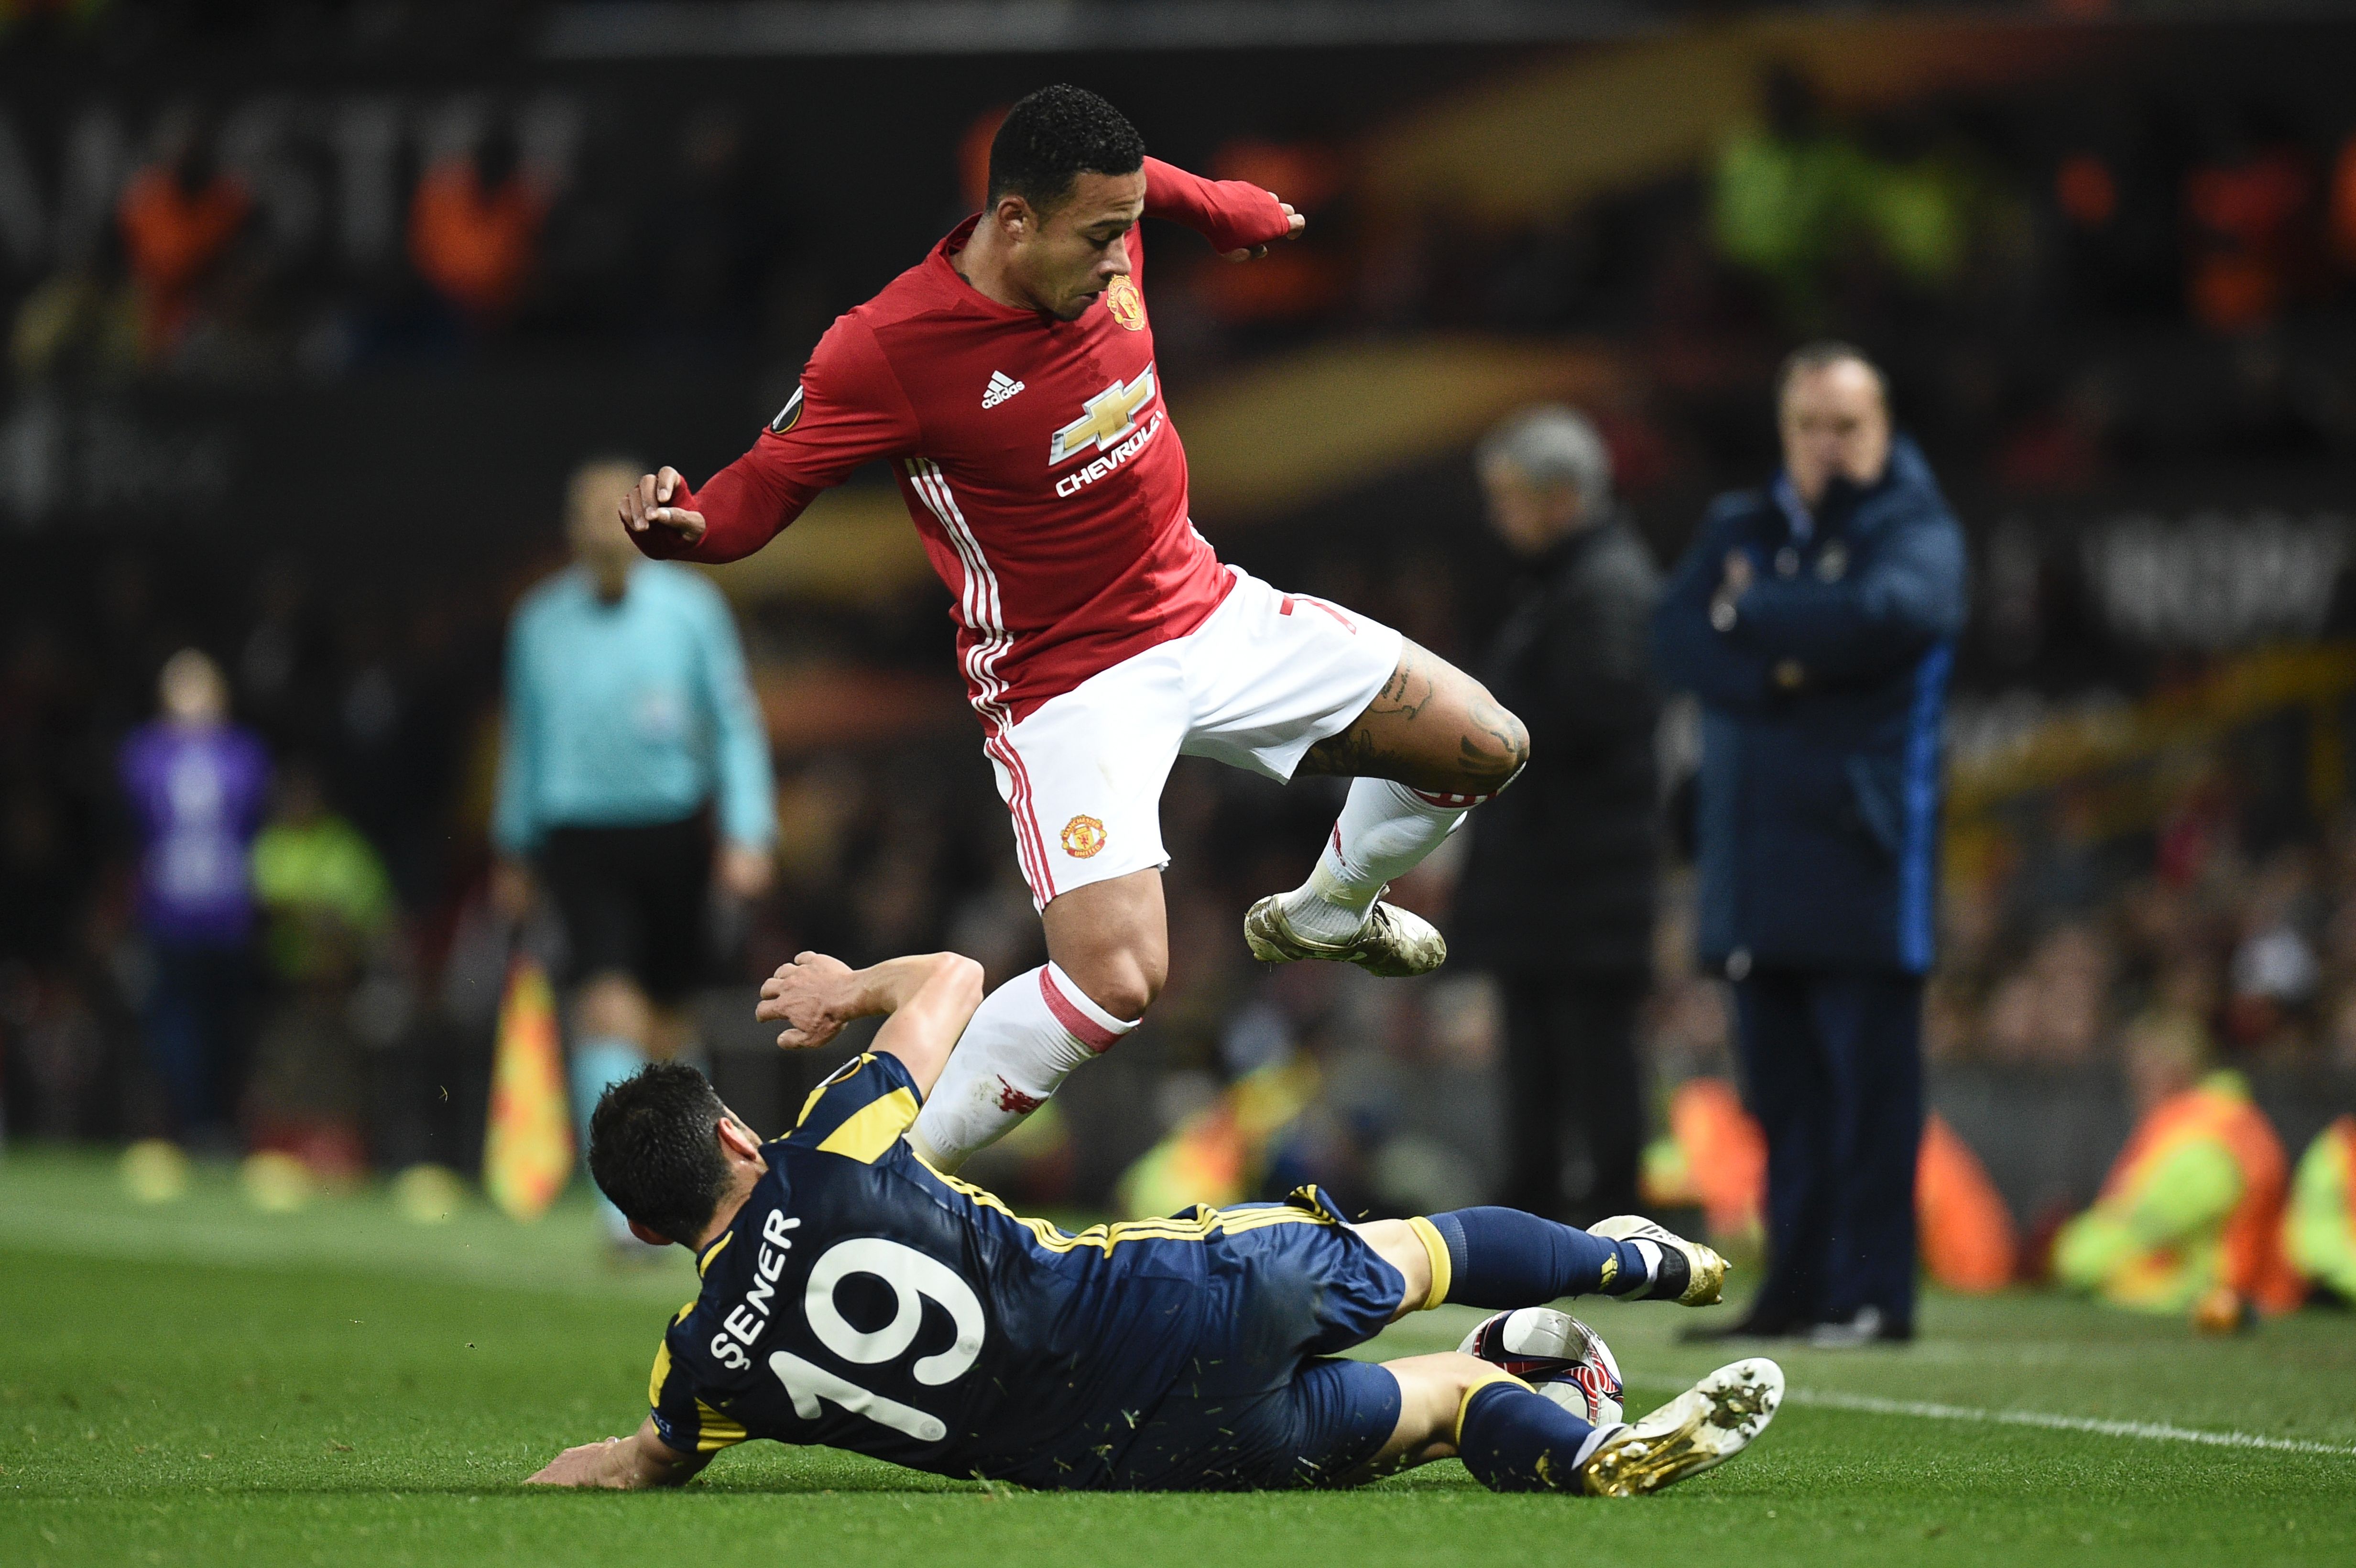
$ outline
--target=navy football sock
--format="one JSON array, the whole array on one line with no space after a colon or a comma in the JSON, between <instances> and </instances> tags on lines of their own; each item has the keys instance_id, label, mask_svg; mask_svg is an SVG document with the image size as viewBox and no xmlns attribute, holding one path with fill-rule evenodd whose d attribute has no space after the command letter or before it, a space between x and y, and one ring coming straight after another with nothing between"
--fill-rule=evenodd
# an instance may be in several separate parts
<instances>
[{"instance_id":1,"label":"navy football sock","mask_svg":"<svg viewBox=\"0 0 2356 1568\"><path fill-rule=\"evenodd\" d=\"M1611 1240L1510 1208L1489 1206L1447 1211L1427 1217L1446 1247L1451 1272L1444 1300L1474 1307L1512 1308L1545 1303L1561 1296L1601 1293L1622 1296L1643 1289L1650 1280L1645 1254L1633 1243Z\"/></svg>"},{"instance_id":2,"label":"navy football sock","mask_svg":"<svg viewBox=\"0 0 2356 1568\"><path fill-rule=\"evenodd\" d=\"M1463 1465L1488 1488L1497 1491L1580 1491L1578 1468L1596 1430L1590 1424L1518 1382L1500 1381L1476 1389L1467 1400L1459 1424L1458 1446Z\"/></svg>"}]
</instances>

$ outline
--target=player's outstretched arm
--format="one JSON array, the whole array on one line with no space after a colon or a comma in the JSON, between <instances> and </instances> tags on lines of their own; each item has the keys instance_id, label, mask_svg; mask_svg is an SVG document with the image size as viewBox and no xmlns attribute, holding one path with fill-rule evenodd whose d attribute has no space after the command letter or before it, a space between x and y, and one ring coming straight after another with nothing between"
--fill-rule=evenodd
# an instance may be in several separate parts
<instances>
[{"instance_id":1,"label":"player's outstretched arm","mask_svg":"<svg viewBox=\"0 0 2356 1568\"><path fill-rule=\"evenodd\" d=\"M981 965L960 955L945 953L895 958L858 971L826 955L803 952L764 982L756 1019L787 1023L776 1042L786 1049L805 1049L827 1043L853 1018L889 1014L876 1038L873 1049L898 1056L921 1091L928 1093L983 995Z\"/></svg>"},{"instance_id":2,"label":"player's outstretched arm","mask_svg":"<svg viewBox=\"0 0 2356 1568\"><path fill-rule=\"evenodd\" d=\"M680 1454L662 1443L650 1418L632 1435L569 1448L528 1479L526 1484L614 1489L639 1489L683 1485L708 1463L706 1456Z\"/></svg>"},{"instance_id":3,"label":"player's outstretched arm","mask_svg":"<svg viewBox=\"0 0 2356 1568\"><path fill-rule=\"evenodd\" d=\"M1143 164L1147 178L1146 214L1183 223L1199 231L1228 260L1240 261L1265 255L1269 243L1301 232L1307 219L1270 191L1241 180L1209 181L1156 158L1148 157Z\"/></svg>"}]
</instances>

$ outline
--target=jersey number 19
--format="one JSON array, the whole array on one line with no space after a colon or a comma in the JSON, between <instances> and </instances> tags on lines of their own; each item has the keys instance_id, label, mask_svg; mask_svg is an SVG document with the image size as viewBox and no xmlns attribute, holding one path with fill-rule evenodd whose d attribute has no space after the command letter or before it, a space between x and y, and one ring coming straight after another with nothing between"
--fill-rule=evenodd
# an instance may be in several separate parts
<instances>
[{"instance_id":1,"label":"jersey number 19","mask_svg":"<svg viewBox=\"0 0 2356 1568\"><path fill-rule=\"evenodd\" d=\"M845 1239L829 1249L813 1266L805 1292L805 1316L815 1339L842 1360L861 1366L896 1360L914 1345L926 1298L938 1303L952 1317L958 1335L950 1347L917 1360L911 1370L919 1384L945 1385L965 1373L977 1359L986 1332L982 1305L970 1285L945 1264L908 1245L880 1237ZM793 1400L797 1414L805 1421L819 1418L821 1399L926 1443L944 1440L948 1427L938 1417L876 1393L787 1351L772 1353L768 1365ZM897 1302L893 1318L879 1329L863 1332L842 1317L833 1299L841 1281L854 1274L875 1275L892 1287Z\"/></svg>"}]
</instances>

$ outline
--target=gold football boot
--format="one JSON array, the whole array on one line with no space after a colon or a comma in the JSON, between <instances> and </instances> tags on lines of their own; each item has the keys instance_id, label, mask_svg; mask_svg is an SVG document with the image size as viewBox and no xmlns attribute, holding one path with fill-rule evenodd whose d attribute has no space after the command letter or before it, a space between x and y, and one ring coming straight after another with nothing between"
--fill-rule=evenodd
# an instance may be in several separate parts
<instances>
[{"instance_id":1,"label":"gold football boot","mask_svg":"<svg viewBox=\"0 0 2356 1568\"><path fill-rule=\"evenodd\" d=\"M1633 1424L1608 1435L1579 1468L1583 1491L1594 1496L1626 1497L1651 1493L1708 1470L1745 1449L1769 1424L1784 1391L1782 1369L1773 1360L1753 1357L1717 1369L1689 1390Z\"/></svg>"},{"instance_id":2,"label":"gold football boot","mask_svg":"<svg viewBox=\"0 0 2356 1568\"><path fill-rule=\"evenodd\" d=\"M1590 1234L1620 1242L1644 1240L1657 1244L1664 1255L1664 1270L1641 1294L1622 1299L1672 1299L1689 1307L1719 1304L1728 1264L1713 1249L1681 1237L1641 1215L1622 1215L1606 1219L1588 1228Z\"/></svg>"}]
</instances>

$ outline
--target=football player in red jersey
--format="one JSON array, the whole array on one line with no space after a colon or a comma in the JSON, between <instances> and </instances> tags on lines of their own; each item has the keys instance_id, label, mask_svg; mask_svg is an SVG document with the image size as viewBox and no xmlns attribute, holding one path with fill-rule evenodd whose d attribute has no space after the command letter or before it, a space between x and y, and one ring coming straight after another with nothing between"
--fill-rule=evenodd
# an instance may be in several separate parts
<instances>
[{"instance_id":1,"label":"football player in red jersey","mask_svg":"<svg viewBox=\"0 0 2356 1568\"><path fill-rule=\"evenodd\" d=\"M1324 601L1282 592L1219 560L1189 521L1185 455L1164 404L1142 293L1141 216L1185 222L1237 261L1299 230L1304 220L1269 192L1242 182L1208 182L1150 157L1126 118L1096 94L1055 85L1017 102L991 144L988 206L868 303L840 317L814 351L795 394L747 453L694 490L670 467L643 477L620 504L626 528L647 554L726 562L758 550L825 489L870 459L888 459L934 567L956 597L957 649L1052 958L988 997L910 1136L922 1155L946 1171L1037 1108L1069 1072L1135 1027L1168 968L1158 798L1177 754L1205 755L1282 781L1304 772L1355 775L1346 804L1308 881L1251 907L1245 937L1259 960L1341 959L1388 976L1426 973L1445 960L1440 933L1379 895L1521 769L1527 732L1478 682L1378 623Z\"/></svg>"}]
</instances>

